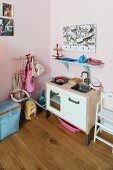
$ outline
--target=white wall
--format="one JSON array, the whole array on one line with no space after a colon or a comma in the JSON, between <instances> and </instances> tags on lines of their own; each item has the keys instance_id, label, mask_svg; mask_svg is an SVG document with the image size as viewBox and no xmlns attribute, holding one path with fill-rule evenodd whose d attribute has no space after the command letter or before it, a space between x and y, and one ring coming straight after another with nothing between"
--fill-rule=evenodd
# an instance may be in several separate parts
<instances>
[{"instance_id":1,"label":"white wall","mask_svg":"<svg viewBox=\"0 0 113 170\"><path fill-rule=\"evenodd\" d=\"M97 78L103 83L105 92L106 91L113 91L113 80L112 76L113 58L113 18L112 20L113 12L113 1L111 0L98 0L89 0L85 1L81 0L77 1L78 0L51 0L51 55L53 53L52 49L55 45L58 42L61 47L62 41L62 32L63 26L68 26L84 24L91 24L95 23L97 26L97 43L96 53L84 53L85 54L87 58L92 57L90 58L98 59L102 60L105 64L106 65L102 68L94 69L92 67L91 72L92 77L96 77ZM80 75L83 70L82 66L74 65L75 64L70 65L70 69L68 72L66 68L65 68L63 64L53 60L51 56L51 66L52 73L50 73L54 76L59 75L65 75L73 77L77 76L81 76ZM63 51L63 54L70 57L75 58L79 58L80 55L83 54L82 52L69 52Z\"/></svg>"},{"instance_id":2,"label":"white wall","mask_svg":"<svg viewBox=\"0 0 113 170\"><path fill-rule=\"evenodd\" d=\"M40 64L41 63L45 68L45 73L38 78L36 80L36 84L35 97L45 86L45 81L48 77L50 72L50 66L49 68L50 62L50 56L49 52L50 48L50 4L49 0L31 0L27 1L27 0L22 1L16 0L5 0L4 2L10 3L14 5L14 36L10 37L1 36L0 39L0 101L2 101L8 98L11 91L12 81L12 77L13 71L12 67L13 67L11 58L14 57L28 53L34 54L38 59Z\"/></svg>"}]
</instances>

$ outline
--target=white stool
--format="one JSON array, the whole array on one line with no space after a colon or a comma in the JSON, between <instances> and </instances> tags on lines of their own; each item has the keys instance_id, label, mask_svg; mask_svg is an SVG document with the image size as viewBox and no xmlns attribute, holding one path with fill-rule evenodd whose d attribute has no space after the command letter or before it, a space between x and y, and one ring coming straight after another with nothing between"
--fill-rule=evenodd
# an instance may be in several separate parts
<instances>
[{"instance_id":1,"label":"white stool","mask_svg":"<svg viewBox=\"0 0 113 170\"><path fill-rule=\"evenodd\" d=\"M95 143L96 139L100 140L100 141L105 143L106 144L112 147L112 154L113 152L113 143L110 142L98 136L98 133L102 131L102 130L112 135L113 135L113 93L109 93L103 92L101 94L101 100L97 103L96 114L95 126L94 137L94 141Z\"/></svg>"}]
</instances>

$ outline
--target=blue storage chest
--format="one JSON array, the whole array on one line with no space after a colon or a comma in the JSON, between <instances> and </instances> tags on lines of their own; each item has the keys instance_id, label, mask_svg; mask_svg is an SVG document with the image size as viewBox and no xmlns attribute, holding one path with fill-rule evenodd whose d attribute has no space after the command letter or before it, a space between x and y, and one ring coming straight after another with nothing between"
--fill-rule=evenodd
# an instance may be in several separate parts
<instances>
[{"instance_id":1,"label":"blue storage chest","mask_svg":"<svg viewBox=\"0 0 113 170\"><path fill-rule=\"evenodd\" d=\"M19 130L19 122L20 118L21 106L20 104L15 102L10 99L8 100L7 100L3 102L0 103L0 140L1 140L13 133Z\"/></svg>"}]
</instances>

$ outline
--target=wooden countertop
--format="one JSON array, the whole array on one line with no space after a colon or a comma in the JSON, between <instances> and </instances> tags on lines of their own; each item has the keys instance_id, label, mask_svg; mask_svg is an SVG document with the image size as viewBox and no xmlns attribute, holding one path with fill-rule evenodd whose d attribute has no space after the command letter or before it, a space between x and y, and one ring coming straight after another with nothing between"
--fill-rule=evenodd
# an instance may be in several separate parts
<instances>
[{"instance_id":1,"label":"wooden countertop","mask_svg":"<svg viewBox=\"0 0 113 170\"><path fill-rule=\"evenodd\" d=\"M65 83L67 84L61 85L57 84L50 81L47 81L47 85L51 85L63 91L67 91L65 92L69 91L67 92L71 93L84 97L88 98L92 97L95 93L99 93L101 92L93 89L87 93L83 93L76 90L71 89L72 85L73 87L74 85L70 83Z\"/></svg>"}]
</instances>

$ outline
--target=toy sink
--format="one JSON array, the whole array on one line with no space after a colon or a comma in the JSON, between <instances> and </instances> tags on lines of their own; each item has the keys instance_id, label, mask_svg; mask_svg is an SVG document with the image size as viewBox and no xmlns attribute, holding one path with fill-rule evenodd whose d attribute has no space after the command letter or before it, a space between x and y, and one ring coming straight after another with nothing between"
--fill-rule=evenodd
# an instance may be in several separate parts
<instances>
[{"instance_id":1,"label":"toy sink","mask_svg":"<svg viewBox=\"0 0 113 170\"><path fill-rule=\"evenodd\" d=\"M71 89L84 93L86 93L90 91L91 90L93 89L88 85L82 84L77 84L73 86L72 85Z\"/></svg>"}]
</instances>

